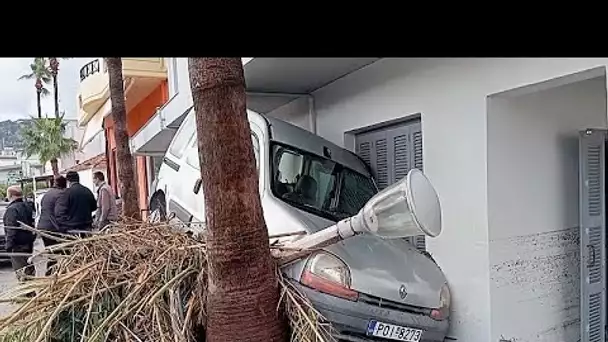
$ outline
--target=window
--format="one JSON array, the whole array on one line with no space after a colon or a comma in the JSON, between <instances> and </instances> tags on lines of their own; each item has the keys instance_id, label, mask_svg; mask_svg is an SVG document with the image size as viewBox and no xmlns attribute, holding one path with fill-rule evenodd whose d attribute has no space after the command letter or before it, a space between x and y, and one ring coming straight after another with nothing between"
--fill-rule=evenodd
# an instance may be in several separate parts
<instances>
[{"instance_id":1,"label":"window","mask_svg":"<svg viewBox=\"0 0 608 342\"><path fill-rule=\"evenodd\" d=\"M186 156L186 162L191 166L198 170L200 169L199 163L198 146L197 139L194 139L190 145L188 149L188 153ZM259 159L260 155L259 140L257 136L252 132L251 134L254 153L256 165L256 169L257 169L259 173Z\"/></svg>"},{"instance_id":2,"label":"window","mask_svg":"<svg viewBox=\"0 0 608 342\"><path fill-rule=\"evenodd\" d=\"M376 188L371 178L355 171L332 160L286 146L276 144L273 148L273 164L272 191L276 197L300 209L331 220L336 221L355 215L376 192Z\"/></svg>"},{"instance_id":3,"label":"window","mask_svg":"<svg viewBox=\"0 0 608 342\"><path fill-rule=\"evenodd\" d=\"M252 138L252 147L253 147L256 164L256 168L259 174L260 155L260 153L259 138L255 135L256 134L252 132L251 134Z\"/></svg>"},{"instance_id":4,"label":"window","mask_svg":"<svg viewBox=\"0 0 608 342\"><path fill-rule=\"evenodd\" d=\"M182 157L185 151L184 151L187 145L191 138L195 135L196 131L195 121L194 123L195 116L193 111L190 111L182 123L169 149L170 154L178 158Z\"/></svg>"},{"instance_id":5,"label":"window","mask_svg":"<svg viewBox=\"0 0 608 342\"><path fill-rule=\"evenodd\" d=\"M198 141L197 139L193 139L188 149L188 152L186 156L186 161L188 164L196 169L200 169L199 161L198 146Z\"/></svg>"},{"instance_id":6,"label":"window","mask_svg":"<svg viewBox=\"0 0 608 342\"><path fill-rule=\"evenodd\" d=\"M286 150L281 152L280 156L278 156L278 167L277 180L282 183L287 185L294 186L301 174L303 161L303 156Z\"/></svg>"},{"instance_id":7,"label":"window","mask_svg":"<svg viewBox=\"0 0 608 342\"><path fill-rule=\"evenodd\" d=\"M376 190L372 183L364 176L355 172L344 172L342 179L342 185L340 189L340 195L336 210L340 213L354 213L360 211L363 202L364 205L376 192Z\"/></svg>"}]
</instances>

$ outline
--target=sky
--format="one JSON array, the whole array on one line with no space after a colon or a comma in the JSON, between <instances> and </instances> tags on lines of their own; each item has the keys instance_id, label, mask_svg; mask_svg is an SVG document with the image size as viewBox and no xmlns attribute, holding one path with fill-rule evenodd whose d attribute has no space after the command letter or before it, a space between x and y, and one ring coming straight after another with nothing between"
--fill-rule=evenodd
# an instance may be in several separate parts
<instances>
[{"instance_id":1,"label":"sky","mask_svg":"<svg viewBox=\"0 0 608 342\"><path fill-rule=\"evenodd\" d=\"M0 58L0 122L9 119L14 120L37 115L35 80L16 80L21 76L31 72L29 65L33 60L33 58ZM59 91L60 111L65 111L65 118L76 118L77 114L77 100L79 81L79 69L94 58L74 58L67 60L60 60L60 66L58 84L59 82ZM43 117L46 113L50 116L54 116L54 107L52 90L53 88L52 83L46 86L52 93L42 100L42 111Z\"/></svg>"}]
</instances>

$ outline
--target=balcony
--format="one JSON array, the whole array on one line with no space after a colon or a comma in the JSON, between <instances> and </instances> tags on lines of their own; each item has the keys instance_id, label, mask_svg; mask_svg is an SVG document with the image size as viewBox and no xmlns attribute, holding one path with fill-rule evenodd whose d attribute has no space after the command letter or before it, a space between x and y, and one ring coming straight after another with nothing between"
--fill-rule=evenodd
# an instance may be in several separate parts
<instances>
[{"instance_id":1,"label":"balcony","mask_svg":"<svg viewBox=\"0 0 608 342\"><path fill-rule=\"evenodd\" d=\"M125 92L127 103L127 108L133 106L143 98L159 84L163 80L167 78L167 71L164 58L158 57L156 58L122 58L123 66L123 78L125 81ZM93 60L82 67L79 74L80 78L80 84L78 98L78 103L80 107L79 124L84 125L100 110L109 99L109 81L107 69L105 62L101 57Z\"/></svg>"}]
</instances>

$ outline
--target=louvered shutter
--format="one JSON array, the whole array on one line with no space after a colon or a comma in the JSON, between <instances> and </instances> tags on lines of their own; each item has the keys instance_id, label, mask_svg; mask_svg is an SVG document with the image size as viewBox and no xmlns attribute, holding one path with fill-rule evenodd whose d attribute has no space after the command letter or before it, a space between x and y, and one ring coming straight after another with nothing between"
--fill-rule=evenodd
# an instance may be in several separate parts
<instances>
[{"instance_id":1,"label":"louvered shutter","mask_svg":"<svg viewBox=\"0 0 608 342\"><path fill-rule=\"evenodd\" d=\"M411 143L411 147L412 147L410 152L411 168L416 168L423 172L423 152L421 123L417 122L409 125L409 136ZM424 235L413 237L411 242L420 250L426 250L426 244Z\"/></svg>"},{"instance_id":2,"label":"louvered shutter","mask_svg":"<svg viewBox=\"0 0 608 342\"><path fill-rule=\"evenodd\" d=\"M580 174L579 178L580 184L580 240L581 256L580 260L581 302L581 342L604 342L606 335L605 329L606 321L606 303L605 284L606 280L605 269L606 264L605 249L605 230L606 226L605 217L605 146L606 136L605 131L588 130L580 133L579 152Z\"/></svg>"},{"instance_id":3,"label":"louvered shutter","mask_svg":"<svg viewBox=\"0 0 608 342\"><path fill-rule=\"evenodd\" d=\"M420 122L417 120L406 123L367 132L356 136L356 152L371 168L374 174L379 189L381 190L405 177L412 168L417 168L423 171L422 150L422 134ZM421 250L426 250L425 241L425 236L418 236L405 239Z\"/></svg>"},{"instance_id":4,"label":"louvered shutter","mask_svg":"<svg viewBox=\"0 0 608 342\"><path fill-rule=\"evenodd\" d=\"M369 165L373 172L378 188L381 190L387 187L390 183L391 176L389 164L389 151L387 141L387 134L382 131L376 131L357 136L356 143L356 153Z\"/></svg>"}]
</instances>

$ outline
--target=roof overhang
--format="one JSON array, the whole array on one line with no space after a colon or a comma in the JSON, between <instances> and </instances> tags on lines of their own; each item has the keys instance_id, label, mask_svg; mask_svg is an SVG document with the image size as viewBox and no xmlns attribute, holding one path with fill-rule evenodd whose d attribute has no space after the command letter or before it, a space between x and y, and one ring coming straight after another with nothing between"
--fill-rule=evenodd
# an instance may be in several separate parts
<instances>
[{"instance_id":1,"label":"roof overhang","mask_svg":"<svg viewBox=\"0 0 608 342\"><path fill-rule=\"evenodd\" d=\"M379 60L381 58L251 58L244 66L248 97L248 108L259 113L267 113L288 103L300 97L309 95L315 91L347 75Z\"/></svg>"}]
</instances>

